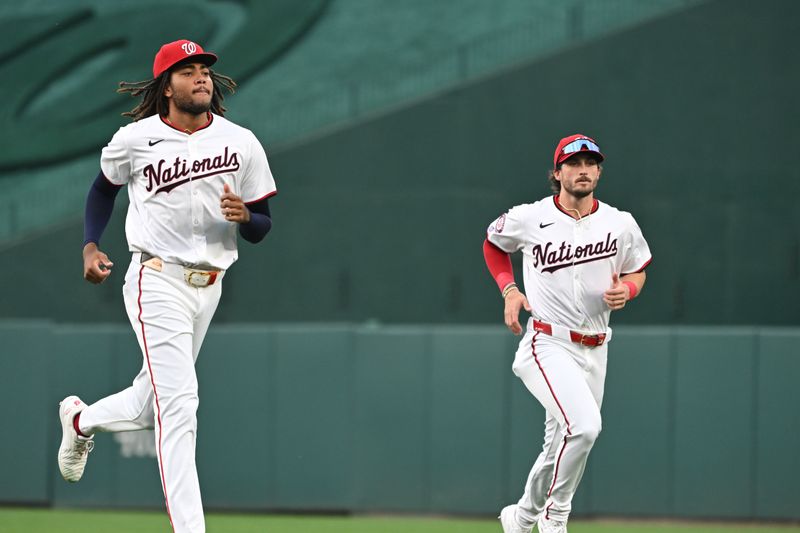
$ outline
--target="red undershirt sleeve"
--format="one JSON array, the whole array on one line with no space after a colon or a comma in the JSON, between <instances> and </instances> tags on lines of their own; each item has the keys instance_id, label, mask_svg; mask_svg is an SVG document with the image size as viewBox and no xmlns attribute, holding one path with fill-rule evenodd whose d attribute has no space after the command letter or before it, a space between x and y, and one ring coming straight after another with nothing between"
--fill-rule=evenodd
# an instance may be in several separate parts
<instances>
[{"instance_id":1,"label":"red undershirt sleeve","mask_svg":"<svg viewBox=\"0 0 800 533\"><path fill-rule=\"evenodd\" d=\"M510 255L502 250L498 247L485 239L483 246L483 252L486 264L492 276L495 280L501 292L509 283L514 283L514 275Z\"/></svg>"}]
</instances>

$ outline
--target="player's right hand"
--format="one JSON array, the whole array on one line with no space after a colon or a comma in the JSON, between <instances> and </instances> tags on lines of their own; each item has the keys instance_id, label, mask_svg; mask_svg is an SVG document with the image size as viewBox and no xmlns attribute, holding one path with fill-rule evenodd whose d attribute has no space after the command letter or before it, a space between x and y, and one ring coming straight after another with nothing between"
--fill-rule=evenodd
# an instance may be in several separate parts
<instances>
[{"instance_id":1,"label":"player's right hand","mask_svg":"<svg viewBox=\"0 0 800 533\"><path fill-rule=\"evenodd\" d=\"M506 325L514 335L520 335L523 329L519 321L519 315L522 308L529 312L531 311L530 305L525 295L517 289L512 289L505 298L505 302L504 317Z\"/></svg>"},{"instance_id":2,"label":"player's right hand","mask_svg":"<svg viewBox=\"0 0 800 533\"><path fill-rule=\"evenodd\" d=\"M84 279L94 284L102 283L111 273L111 268L114 264L109 259L106 254L97 249L96 243L88 243L84 248L83 252L84 268Z\"/></svg>"}]
</instances>

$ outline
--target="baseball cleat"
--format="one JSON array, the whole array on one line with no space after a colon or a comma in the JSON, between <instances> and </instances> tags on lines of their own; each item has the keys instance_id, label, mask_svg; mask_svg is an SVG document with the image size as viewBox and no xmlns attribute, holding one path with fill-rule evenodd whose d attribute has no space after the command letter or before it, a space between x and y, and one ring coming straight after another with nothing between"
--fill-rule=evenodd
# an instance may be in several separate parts
<instances>
[{"instance_id":1,"label":"baseball cleat","mask_svg":"<svg viewBox=\"0 0 800 533\"><path fill-rule=\"evenodd\" d=\"M59 412L62 428L62 439L58 454L58 464L62 477L69 482L76 482L80 480L84 471L88 456L94 446L93 437L83 437L77 434L73 425L73 418L88 406L76 396L69 396L60 402Z\"/></svg>"},{"instance_id":2,"label":"baseball cleat","mask_svg":"<svg viewBox=\"0 0 800 533\"><path fill-rule=\"evenodd\" d=\"M517 523L516 518L517 504L509 505L503 508L499 516L499 517L504 533L531 533L532 528L524 528Z\"/></svg>"},{"instance_id":3,"label":"baseball cleat","mask_svg":"<svg viewBox=\"0 0 800 533\"><path fill-rule=\"evenodd\" d=\"M538 520L537 526L539 533L567 533L566 521L557 520L553 519L546 519L543 513Z\"/></svg>"}]
</instances>

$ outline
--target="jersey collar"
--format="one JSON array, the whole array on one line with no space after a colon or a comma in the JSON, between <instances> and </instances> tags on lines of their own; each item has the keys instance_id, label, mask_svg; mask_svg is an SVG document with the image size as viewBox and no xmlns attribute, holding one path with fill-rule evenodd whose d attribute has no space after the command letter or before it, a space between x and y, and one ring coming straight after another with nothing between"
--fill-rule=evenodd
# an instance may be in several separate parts
<instances>
[{"instance_id":1,"label":"jersey collar","mask_svg":"<svg viewBox=\"0 0 800 533\"><path fill-rule=\"evenodd\" d=\"M213 115L211 112L207 112L208 121L202 126L193 131L184 130L179 128L174 125L164 116L160 116L162 123L175 130L185 134L191 135L197 132L209 127L213 121Z\"/></svg>"},{"instance_id":2,"label":"jersey collar","mask_svg":"<svg viewBox=\"0 0 800 533\"><path fill-rule=\"evenodd\" d=\"M559 195L557 194L553 196L553 201L556 209L572 219L572 220L576 220L571 213L563 208L559 202ZM590 212L586 217L596 212L599 208L599 201L594 197L592 208Z\"/></svg>"}]
</instances>

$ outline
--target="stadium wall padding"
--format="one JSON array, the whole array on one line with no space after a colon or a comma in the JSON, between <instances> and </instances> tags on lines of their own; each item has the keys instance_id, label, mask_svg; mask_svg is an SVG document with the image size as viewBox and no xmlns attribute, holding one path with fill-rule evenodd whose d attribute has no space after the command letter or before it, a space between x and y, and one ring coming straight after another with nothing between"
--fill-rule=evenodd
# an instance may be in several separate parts
<instances>
[{"instance_id":1,"label":"stadium wall padding","mask_svg":"<svg viewBox=\"0 0 800 533\"><path fill-rule=\"evenodd\" d=\"M305 323L280 325L212 325L197 363L200 397L197 460L205 504L209 509L490 514L519 498L523 483L542 443L544 411L512 373L511 365L518 338L497 326L395 326ZM574 503L574 514L742 519L800 519L800 455L800 395L793 378L800 374L797 328L618 327L610 344L602 429ZM0 322L1 400L6 407L6 437L0 443L6 473L0 483L0 504L32 503L65 507L157 508L163 504L156 462L147 450L153 448L152 432L98 434L83 480L73 485L61 480L55 459L61 433L57 413L58 401L76 392L88 403L127 387L143 361L131 329L121 326L58 325L46 322Z\"/></svg>"}]
</instances>

